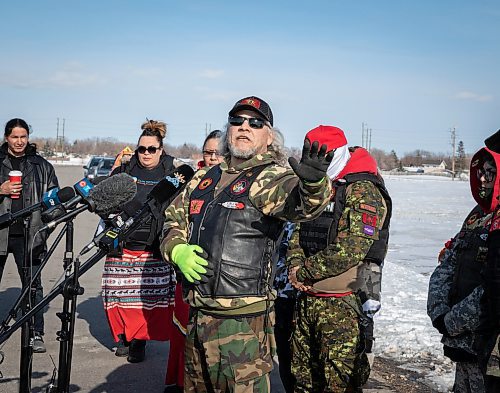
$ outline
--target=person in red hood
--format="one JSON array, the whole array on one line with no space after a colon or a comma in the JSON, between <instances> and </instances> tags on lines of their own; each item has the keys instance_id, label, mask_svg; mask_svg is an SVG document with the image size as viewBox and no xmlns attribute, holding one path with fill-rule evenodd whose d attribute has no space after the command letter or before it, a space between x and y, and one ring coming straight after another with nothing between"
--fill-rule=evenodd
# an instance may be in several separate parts
<instances>
[{"instance_id":1,"label":"person in red hood","mask_svg":"<svg viewBox=\"0 0 500 393\"><path fill-rule=\"evenodd\" d=\"M457 364L453 392L498 392L498 376L488 375L480 364L480 348L486 334L490 336L489 312L483 300L484 293L483 278L488 252L488 235L491 226L495 225L495 210L498 204L500 185L497 169L500 162L500 155L485 147L481 149L472 157L470 169L470 185L472 194L477 204L466 218L460 231L449 244L449 248L430 277L427 306L427 312L434 326L443 336L441 341L444 345L444 354Z\"/></svg>"},{"instance_id":2,"label":"person in red hood","mask_svg":"<svg viewBox=\"0 0 500 393\"><path fill-rule=\"evenodd\" d=\"M492 387L496 391L500 391L500 290L500 205L497 206L493 215L493 219L488 237L488 254L484 277L485 294L492 323L492 330L490 335L485 341L482 363L486 370L486 374L498 377L495 378L497 385ZM488 148L496 153L500 153L500 130L499 130L484 141Z\"/></svg>"},{"instance_id":3,"label":"person in red hood","mask_svg":"<svg viewBox=\"0 0 500 393\"><path fill-rule=\"evenodd\" d=\"M376 162L366 149L359 147L349 148L343 131L337 127L321 125L310 131L305 137L328 145L328 150L335 149L334 157L327 171L332 183L331 203L317 220L302 223L292 236L288 250L289 279L293 286L300 291L296 306L296 324L292 339L292 372L296 380L294 392L360 392L370 373L370 367L366 353L366 345L364 328L369 322L368 313L372 316L380 306L379 297L374 297L377 285L371 285L372 271L378 271L380 278L381 267L387 251L388 234L392 202L378 172Z\"/></svg>"}]
</instances>

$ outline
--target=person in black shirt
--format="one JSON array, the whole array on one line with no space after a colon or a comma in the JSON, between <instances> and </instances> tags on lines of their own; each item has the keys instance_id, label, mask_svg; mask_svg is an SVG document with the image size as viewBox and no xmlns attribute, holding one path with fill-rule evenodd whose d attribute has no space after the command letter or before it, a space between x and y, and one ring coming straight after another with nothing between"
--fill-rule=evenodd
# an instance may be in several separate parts
<instances>
[{"instance_id":1,"label":"person in black shirt","mask_svg":"<svg viewBox=\"0 0 500 393\"><path fill-rule=\"evenodd\" d=\"M14 213L24 208L40 202L44 193L53 188L58 187L58 182L53 166L36 152L36 146L29 143L29 125L23 120L15 117L6 123L4 135L5 141L0 147L0 215L10 212ZM17 220L9 226L0 227L0 281L8 255L12 253L22 280L23 274L22 267L24 262L25 254L24 225L22 220ZM46 231L35 236L35 232L42 226L41 215L40 211L34 211L30 217L27 233L29 247L34 247L28 250L31 254L32 274L36 271L46 250ZM33 352L46 352L43 340L44 328L43 312L35 314L35 332ZM43 297L43 291L40 276L35 280L32 303L36 305ZM9 182L9 173L14 169L22 172L22 182ZM11 197L17 194L18 198Z\"/></svg>"},{"instance_id":2,"label":"person in black shirt","mask_svg":"<svg viewBox=\"0 0 500 393\"><path fill-rule=\"evenodd\" d=\"M105 262L102 282L104 304L111 331L118 344L115 356L127 356L128 362L135 363L144 361L146 340L165 341L169 339L169 327L171 323L176 281L174 271L171 265L164 262L159 251L159 237L163 224L159 219L151 217L128 237L118 253L108 254ZM129 161L114 169L111 176L120 173L127 173L136 179L137 193L131 204L144 203L149 193L157 183L174 170L174 158L163 151L163 141L166 131L166 123L149 120L142 125L142 131L135 153Z\"/></svg>"}]
</instances>

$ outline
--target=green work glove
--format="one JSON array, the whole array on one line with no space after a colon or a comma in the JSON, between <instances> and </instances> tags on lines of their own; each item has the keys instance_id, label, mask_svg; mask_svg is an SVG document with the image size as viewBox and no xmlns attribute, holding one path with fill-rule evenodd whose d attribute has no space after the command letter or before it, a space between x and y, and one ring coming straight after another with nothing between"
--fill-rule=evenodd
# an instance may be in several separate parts
<instances>
[{"instance_id":1,"label":"green work glove","mask_svg":"<svg viewBox=\"0 0 500 393\"><path fill-rule=\"evenodd\" d=\"M333 158L335 150L333 150L327 153L327 147L326 143L319 147L319 142L315 140L312 144L307 137L304 142L301 159L299 163L295 158L290 157L288 161L292 169L302 181L313 183L319 182L321 180L326 176L326 172Z\"/></svg>"},{"instance_id":2,"label":"green work glove","mask_svg":"<svg viewBox=\"0 0 500 393\"><path fill-rule=\"evenodd\" d=\"M208 265L207 257L208 259L208 255L199 245L179 244L172 249L171 256L172 261L177 265L188 282L198 284L203 281L201 275L208 276L213 273L210 269L206 268Z\"/></svg>"}]
</instances>

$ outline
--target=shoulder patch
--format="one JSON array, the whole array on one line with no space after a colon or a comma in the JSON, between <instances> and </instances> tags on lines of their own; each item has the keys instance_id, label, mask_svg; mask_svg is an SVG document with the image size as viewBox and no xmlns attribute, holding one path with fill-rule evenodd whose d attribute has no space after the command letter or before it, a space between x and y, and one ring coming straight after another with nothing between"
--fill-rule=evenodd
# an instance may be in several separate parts
<instances>
[{"instance_id":1,"label":"shoulder patch","mask_svg":"<svg viewBox=\"0 0 500 393\"><path fill-rule=\"evenodd\" d=\"M371 213L376 214L377 212L377 208L374 206L368 204L362 203L359 204L359 209L362 210L364 210Z\"/></svg>"}]
</instances>

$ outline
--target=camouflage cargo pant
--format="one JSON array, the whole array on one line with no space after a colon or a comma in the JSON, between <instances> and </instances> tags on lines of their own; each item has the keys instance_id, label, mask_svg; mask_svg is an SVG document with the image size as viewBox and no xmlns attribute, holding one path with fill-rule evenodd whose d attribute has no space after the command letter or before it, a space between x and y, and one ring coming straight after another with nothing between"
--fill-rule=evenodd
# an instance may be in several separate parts
<instances>
[{"instance_id":1,"label":"camouflage cargo pant","mask_svg":"<svg viewBox=\"0 0 500 393\"><path fill-rule=\"evenodd\" d=\"M486 392L483 375L477 362L457 362L456 367L455 380L453 390L454 393L484 393Z\"/></svg>"},{"instance_id":2,"label":"camouflage cargo pant","mask_svg":"<svg viewBox=\"0 0 500 393\"><path fill-rule=\"evenodd\" d=\"M185 392L208 393L230 392L239 393L270 393L270 373L273 367L273 357L275 353L275 341L272 327L274 323L274 312L256 317L220 318L204 314L200 311L194 311L189 321L185 352L185 376L184 380Z\"/></svg>"},{"instance_id":3,"label":"camouflage cargo pant","mask_svg":"<svg viewBox=\"0 0 500 393\"><path fill-rule=\"evenodd\" d=\"M370 369L364 349L364 341L361 337L359 303L354 295L350 295L343 298L323 298L308 296L300 296L297 302L296 326L292 339L293 352L292 371L296 379L295 392L354 392L361 391L360 386L366 382Z\"/></svg>"}]
</instances>

